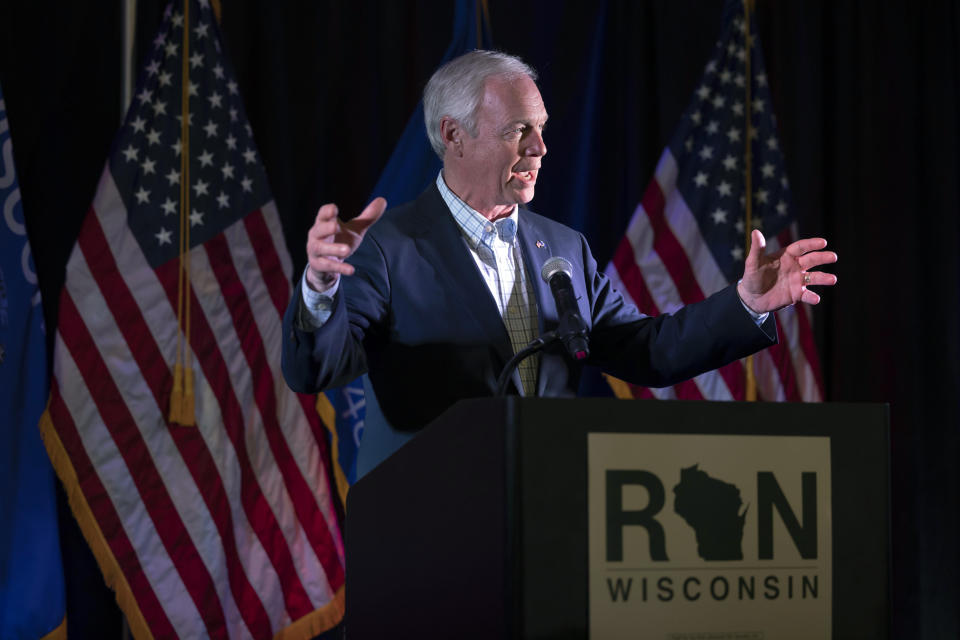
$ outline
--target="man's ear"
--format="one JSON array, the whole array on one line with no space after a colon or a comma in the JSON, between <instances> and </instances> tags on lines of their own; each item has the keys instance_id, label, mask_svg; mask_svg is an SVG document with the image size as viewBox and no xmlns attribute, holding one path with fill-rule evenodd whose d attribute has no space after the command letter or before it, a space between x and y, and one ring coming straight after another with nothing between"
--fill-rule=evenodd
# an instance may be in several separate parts
<instances>
[{"instance_id":1,"label":"man's ear","mask_svg":"<svg viewBox=\"0 0 960 640\"><path fill-rule=\"evenodd\" d=\"M444 116L440 122L440 127L441 137L447 152L457 156L462 156L462 140L465 132L458 122L450 117Z\"/></svg>"}]
</instances>

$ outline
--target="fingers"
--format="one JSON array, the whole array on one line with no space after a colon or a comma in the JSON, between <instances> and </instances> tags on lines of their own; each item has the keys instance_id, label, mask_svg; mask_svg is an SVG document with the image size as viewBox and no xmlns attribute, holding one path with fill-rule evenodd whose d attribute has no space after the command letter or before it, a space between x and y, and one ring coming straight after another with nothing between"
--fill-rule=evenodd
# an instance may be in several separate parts
<instances>
[{"instance_id":1,"label":"fingers","mask_svg":"<svg viewBox=\"0 0 960 640\"><path fill-rule=\"evenodd\" d=\"M312 227L308 232L308 239L313 238L324 238L332 235L336 232L338 224L338 207L334 204L325 204L319 209Z\"/></svg>"},{"instance_id":2,"label":"fingers","mask_svg":"<svg viewBox=\"0 0 960 640\"><path fill-rule=\"evenodd\" d=\"M332 285L340 275L353 275L355 271L354 267L344 261L355 251L367 229L381 217L386 207L386 199L376 197L357 217L346 223L339 221L337 205L333 204L326 204L320 207L308 235L306 248L309 267L308 274L308 282L320 291Z\"/></svg>"},{"instance_id":3,"label":"fingers","mask_svg":"<svg viewBox=\"0 0 960 640\"><path fill-rule=\"evenodd\" d=\"M820 302L820 295L809 289L810 286L831 286L836 284L838 280L836 275L822 272L804 272L802 275L802 281L801 292L799 300L808 304L814 305Z\"/></svg>"},{"instance_id":4,"label":"fingers","mask_svg":"<svg viewBox=\"0 0 960 640\"><path fill-rule=\"evenodd\" d=\"M351 255L353 250L349 244L332 242L311 238L307 243L308 260L317 257L333 257L341 259L345 259Z\"/></svg>"},{"instance_id":5,"label":"fingers","mask_svg":"<svg viewBox=\"0 0 960 640\"><path fill-rule=\"evenodd\" d=\"M329 203L321 206L315 218L314 225L325 222L336 221L338 213L338 208L335 204Z\"/></svg>"},{"instance_id":6,"label":"fingers","mask_svg":"<svg viewBox=\"0 0 960 640\"><path fill-rule=\"evenodd\" d=\"M827 246L827 241L822 238L809 238L799 240L787 246L786 252L792 256L799 257L811 251L819 251Z\"/></svg>"},{"instance_id":7,"label":"fingers","mask_svg":"<svg viewBox=\"0 0 960 640\"><path fill-rule=\"evenodd\" d=\"M318 257L310 260L310 267L316 274L335 273L346 275L353 275L355 268L348 263L339 260L335 258L323 257Z\"/></svg>"},{"instance_id":8,"label":"fingers","mask_svg":"<svg viewBox=\"0 0 960 640\"><path fill-rule=\"evenodd\" d=\"M835 252L819 251L812 251L814 252L804 254L798 258L798 262L804 270L810 269L821 265L834 263L838 261L838 256Z\"/></svg>"},{"instance_id":9,"label":"fingers","mask_svg":"<svg viewBox=\"0 0 960 640\"><path fill-rule=\"evenodd\" d=\"M766 245L765 238L760 230L754 229L751 233L749 252L745 264L754 267L759 264L760 258Z\"/></svg>"},{"instance_id":10,"label":"fingers","mask_svg":"<svg viewBox=\"0 0 960 640\"><path fill-rule=\"evenodd\" d=\"M803 302L811 305L815 305L819 303L821 298L818 294L804 287L800 299Z\"/></svg>"},{"instance_id":11,"label":"fingers","mask_svg":"<svg viewBox=\"0 0 960 640\"><path fill-rule=\"evenodd\" d=\"M805 272L802 279L804 286L831 286L836 284L838 280L837 276L831 273L819 272Z\"/></svg>"}]
</instances>

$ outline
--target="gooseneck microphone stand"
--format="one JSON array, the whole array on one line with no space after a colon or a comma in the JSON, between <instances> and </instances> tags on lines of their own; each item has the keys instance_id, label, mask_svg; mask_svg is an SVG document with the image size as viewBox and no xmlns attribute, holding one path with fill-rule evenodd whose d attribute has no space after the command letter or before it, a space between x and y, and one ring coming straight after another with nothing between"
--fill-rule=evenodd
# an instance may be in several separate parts
<instances>
[{"instance_id":1,"label":"gooseneck microphone stand","mask_svg":"<svg viewBox=\"0 0 960 640\"><path fill-rule=\"evenodd\" d=\"M584 360L589 354L589 350L586 346L587 328L582 322L576 323L570 323L562 321L557 330L546 332L532 341L508 360L498 378L496 397L503 397L512 374L522 360L542 350L551 344L560 341L566 345L571 343L571 339L582 338L583 347L577 351L576 360Z\"/></svg>"}]
</instances>

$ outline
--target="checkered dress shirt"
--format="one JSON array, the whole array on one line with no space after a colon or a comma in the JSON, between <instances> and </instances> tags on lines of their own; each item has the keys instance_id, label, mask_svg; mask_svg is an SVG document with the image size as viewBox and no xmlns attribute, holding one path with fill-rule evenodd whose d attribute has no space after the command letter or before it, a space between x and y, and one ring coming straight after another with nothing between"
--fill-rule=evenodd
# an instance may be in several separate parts
<instances>
[{"instance_id":1,"label":"checkered dress shirt","mask_svg":"<svg viewBox=\"0 0 960 640\"><path fill-rule=\"evenodd\" d=\"M522 349L537 336L538 324L538 310L516 237L519 208L515 206L510 216L494 222L488 220L464 202L447 187L441 171L436 181L440 194L460 229L466 244L501 314L515 353ZM523 395L535 395L539 357L535 355L522 360L518 368L523 387Z\"/></svg>"}]
</instances>

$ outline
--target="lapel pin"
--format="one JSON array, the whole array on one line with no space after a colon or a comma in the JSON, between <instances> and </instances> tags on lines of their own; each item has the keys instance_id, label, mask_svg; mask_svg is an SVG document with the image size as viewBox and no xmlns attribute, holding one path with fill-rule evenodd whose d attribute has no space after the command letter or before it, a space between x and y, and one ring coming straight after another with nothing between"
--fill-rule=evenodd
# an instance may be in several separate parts
<instances>
[{"instance_id":1,"label":"lapel pin","mask_svg":"<svg viewBox=\"0 0 960 640\"><path fill-rule=\"evenodd\" d=\"M545 247L545 243L541 240L538 240L536 243L536 247L541 249Z\"/></svg>"}]
</instances>

